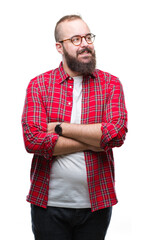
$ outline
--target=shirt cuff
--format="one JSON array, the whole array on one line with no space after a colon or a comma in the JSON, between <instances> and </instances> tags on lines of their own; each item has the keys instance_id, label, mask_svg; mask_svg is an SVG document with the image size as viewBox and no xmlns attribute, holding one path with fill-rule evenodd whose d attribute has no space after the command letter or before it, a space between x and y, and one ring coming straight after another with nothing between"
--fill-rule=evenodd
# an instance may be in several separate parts
<instances>
[{"instance_id":1,"label":"shirt cuff","mask_svg":"<svg viewBox=\"0 0 149 240\"><path fill-rule=\"evenodd\" d=\"M114 124L110 123L101 123L101 129L102 133L101 142L101 149L102 147L105 151L112 147L113 147L117 146L114 143L113 141L113 144L110 144L110 143L113 139L117 137L118 133L118 131Z\"/></svg>"},{"instance_id":2,"label":"shirt cuff","mask_svg":"<svg viewBox=\"0 0 149 240\"><path fill-rule=\"evenodd\" d=\"M51 159L53 155L54 148L59 137L59 135L55 133L51 134L50 133L47 137L47 140L49 141L45 141L46 146L45 147L46 151L44 155L45 158L47 159Z\"/></svg>"}]
</instances>

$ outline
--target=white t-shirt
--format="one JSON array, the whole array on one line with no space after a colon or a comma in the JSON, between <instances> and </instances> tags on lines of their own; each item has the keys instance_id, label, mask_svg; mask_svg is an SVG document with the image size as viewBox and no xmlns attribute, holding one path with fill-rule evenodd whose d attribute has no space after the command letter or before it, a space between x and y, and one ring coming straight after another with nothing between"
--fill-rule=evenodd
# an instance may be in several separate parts
<instances>
[{"instance_id":1,"label":"white t-shirt","mask_svg":"<svg viewBox=\"0 0 149 240\"><path fill-rule=\"evenodd\" d=\"M59 156L53 161L52 166L50 173L49 191L48 200L48 206L62 207L71 208L90 208L91 206L89 196L87 180L87 176L85 160L83 151L78 153L63 155ZM73 96L73 103L71 119L71 123L75 123L80 124L81 122L81 114L82 92L82 80L83 80L82 76L77 76L79 77L74 77Z\"/></svg>"}]
</instances>

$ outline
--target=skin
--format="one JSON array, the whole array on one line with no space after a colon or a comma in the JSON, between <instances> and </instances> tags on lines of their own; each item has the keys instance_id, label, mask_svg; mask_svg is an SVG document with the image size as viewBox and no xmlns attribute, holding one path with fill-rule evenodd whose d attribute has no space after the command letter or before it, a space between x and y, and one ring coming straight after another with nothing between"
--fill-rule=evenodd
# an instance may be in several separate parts
<instances>
[{"instance_id":1,"label":"skin","mask_svg":"<svg viewBox=\"0 0 149 240\"><path fill-rule=\"evenodd\" d=\"M55 146L53 154L54 156L68 154L83 151L90 150L96 152L104 151L100 146L100 142L102 134L101 128L101 124L90 124L86 125L82 124L73 124L64 122L61 124L62 128L62 136L59 137L57 142ZM87 52L81 53L82 49L88 47L94 53L94 44L88 44L84 38L82 38L82 43L78 46L73 45L71 41L66 41L62 43L57 42L56 47L57 51L62 55L63 66L65 71L72 77L81 75L77 72L73 72L68 66L64 54L63 45L68 53L79 61L87 63L91 58L91 54ZM77 19L75 20L62 22L59 27L61 40L68 39L75 35L79 35L83 36L90 32L90 30L86 23L83 20ZM53 122L48 124L48 133L55 133L55 127L59 122Z\"/></svg>"},{"instance_id":2,"label":"skin","mask_svg":"<svg viewBox=\"0 0 149 240\"><path fill-rule=\"evenodd\" d=\"M104 151L100 146L100 142L102 134L101 129L101 124L90 124L86 125L76 124L66 123L64 122L61 124L62 128L62 136L59 137L57 142L55 146L53 154L54 156L68 154L83 151L90 150L96 152ZM55 127L58 123L59 122L55 122L53 123L49 123L48 126L48 132L50 133L54 133L55 131Z\"/></svg>"}]
</instances>

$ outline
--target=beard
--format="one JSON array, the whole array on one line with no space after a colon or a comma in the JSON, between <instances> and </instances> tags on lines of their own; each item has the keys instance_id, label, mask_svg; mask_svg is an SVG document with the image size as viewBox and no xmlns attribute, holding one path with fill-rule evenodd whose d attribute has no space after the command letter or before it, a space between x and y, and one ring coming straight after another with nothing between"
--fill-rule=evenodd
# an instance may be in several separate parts
<instances>
[{"instance_id":1,"label":"beard","mask_svg":"<svg viewBox=\"0 0 149 240\"><path fill-rule=\"evenodd\" d=\"M79 51L77 51L77 57L74 57L69 54L64 47L63 45L64 54L66 62L70 70L74 72L79 73L81 75L87 75L91 74L95 70L96 64L96 58L95 51L93 52L87 47L86 47ZM77 59L78 55L84 52L86 51L91 54L91 57L89 62L84 62L80 61Z\"/></svg>"}]
</instances>

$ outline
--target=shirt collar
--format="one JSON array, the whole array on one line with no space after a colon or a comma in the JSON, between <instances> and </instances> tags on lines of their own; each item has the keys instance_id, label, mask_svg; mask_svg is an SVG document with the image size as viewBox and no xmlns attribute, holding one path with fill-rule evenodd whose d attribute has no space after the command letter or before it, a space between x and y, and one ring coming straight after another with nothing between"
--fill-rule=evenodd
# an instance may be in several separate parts
<instances>
[{"instance_id":1,"label":"shirt collar","mask_svg":"<svg viewBox=\"0 0 149 240\"><path fill-rule=\"evenodd\" d=\"M59 73L58 79L59 81L59 83L61 83L69 78L72 78L69 76L70 75L66 73L63 67L63 63L61 62L58 69ZM85 77L86 78L90 78L91 77L96 78L96 69L93 73Z\"/></svg>"},{"instance_id":2,"label":"shirt collar","mask_svg":"<svg viewBox=\"0 0 149 240\"><path fill-rule=\"evenodd\" d=\"M59 73L58 79L59 81L59 83L61 83L66 80L70 77L65 71L63 67L63 63L61 62L58 69Z\"/></svg>"}]
</instances>

